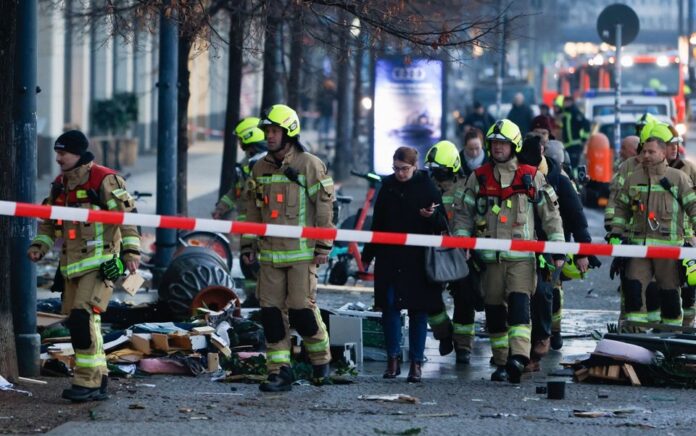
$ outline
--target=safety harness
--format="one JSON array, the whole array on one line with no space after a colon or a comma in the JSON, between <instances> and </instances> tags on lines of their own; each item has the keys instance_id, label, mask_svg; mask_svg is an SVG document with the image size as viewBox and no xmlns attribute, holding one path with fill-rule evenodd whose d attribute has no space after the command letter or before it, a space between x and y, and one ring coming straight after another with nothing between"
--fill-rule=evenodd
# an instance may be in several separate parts
<instances>
[{"instance_id":1,"label":"safety harness","mask_svg":"<svg viewBox=\"0 0 696 436\"><path fill-rule=\"evenodd\" d=\"M98 192L105 177L109 175L118 174L114 170L97 164L93 164L90 170L90 174L86 183L79 185L68 193L63 182L63 175L59 175L52 184L51 196L52 198L52 204L59 206L66 206L70 207L82 203L89 203L98 206L102 209L107 209L106 205L101 203Z\"/></svg>"},{"instance_id":2,"label":"safety harness","mask_svg":"<svg viewBox=\"0 0 696 436\"><path fill-rule=\"evenodd\" d=\"M500 202L504 201L516 194L524 194L528 196L530 202L534 203L538 202L536 189L533 182L537 172L537 168L524 164L520 164L516 170L511 184L507 187L503 188L495 177L494 172L494 165L491 163L487 163L475 170L475 174L479 183L479 190L477 194L477 206L479 203L479 199L483 197L493 197L498 198Z\"/></svg>"}]
</instances>

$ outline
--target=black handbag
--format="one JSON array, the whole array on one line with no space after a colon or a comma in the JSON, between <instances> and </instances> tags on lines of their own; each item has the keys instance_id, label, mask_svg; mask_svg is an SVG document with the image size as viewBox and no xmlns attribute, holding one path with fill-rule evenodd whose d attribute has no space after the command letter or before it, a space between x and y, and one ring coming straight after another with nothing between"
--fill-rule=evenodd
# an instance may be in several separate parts
<instances>
[{"instance_id":1,"label":"black handbag","mask_svg":"<svg viewBox=\"0 0 696 436\"><path fill-rule=\"evenodd\" d=\"M426 264L425 266L427 278L432 282L442 284L460 280L468 276L469 272L465 250L458 248L436 247L427 247L425 256Z\"/></svg>"}]
</instances>

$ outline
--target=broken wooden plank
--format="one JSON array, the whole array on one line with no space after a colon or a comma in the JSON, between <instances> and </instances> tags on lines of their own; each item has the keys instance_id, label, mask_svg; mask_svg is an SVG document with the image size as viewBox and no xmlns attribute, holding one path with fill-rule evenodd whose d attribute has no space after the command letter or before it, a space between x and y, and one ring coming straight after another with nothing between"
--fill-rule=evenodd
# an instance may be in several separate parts
<instances>
[{"instance_id":1,"label":"broken wooden plank","mask_svg":"<svg viewBox=\"0 0 696 436\"><path fill-rule=\"evenodd\" d=\"M615 378L618 380L620 377L621 371L621 367L618 365L610 365L608 371L607 376L611 378Z\"/></svg>"},{"instance_id":2,"label":"broken wooden plank","mask_svg":"<svg viewBox=\"0 0 696 436\"><path fill-rule=\"evenodd\" d=\"M574 375L576 379L578 382L582 382L590 377L589 370L588 368L582 368L576 371L575 371Z\"/></svg>"},{"instance_id":3,"label":"broken wooden plank","mask_svg":"<svg viewBox=\"0 0 696 436\"><path fill-rule=\"evenodd\" d=\"M48 384L48 382L41 380L23 377L20 376L16 379L20 382L22 382L30 384L44 385Z\"/></svg>"},{"instance_id":4,"label":"broken wooden plank","mask_svg":"<svg viewBox=\"0 0 696 436\"><path fill-rule=\"evenodd\" d=\"M624 372L629 379L632 385L635 386L641 386L641 383L637 375L637 374L632 366L628 364L624 364L622 368Z\"/></svg>"}]
</instances>

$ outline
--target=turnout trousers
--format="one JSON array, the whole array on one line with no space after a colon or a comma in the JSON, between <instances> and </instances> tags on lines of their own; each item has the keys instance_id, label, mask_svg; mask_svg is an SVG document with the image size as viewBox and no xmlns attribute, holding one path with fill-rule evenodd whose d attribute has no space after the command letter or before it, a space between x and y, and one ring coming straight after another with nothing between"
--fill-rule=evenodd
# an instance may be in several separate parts
<instances>
[{"instance_id":1,"label":"turnout trousers","mask_svg":"<svg viewBox=\"0 0 696 436\"><path fill-rule=\"evenodd\" d=\"M262 263L260 269L257 287L257 296L260 302L262 321L266 338L268 373L278 373L281 367L290 365L291 345L290 327L294 328L301 337L312 365L322 365L331 361L328 332L316 304L316 289L317 283L316 266L308 263L299 263L284 267L276 267Z\"/></svg>"},{"instance_id":2,"label":"turnout trousers","mask_svg":"<svg viewBox=\"0 0 696 436\"><path fill-rule=\"evenodd\" d=\"M62 313L68 315L66 323L70 333L71 340L75 354L75 366L73 380L74 385L90 388L96 388L101 386L103 376L107 376L108 372L103 345L103 339L101 331L101 313L105 312L113 291L111 282L104 281L99 271L91 271L77 278L65 279L65 289L63 295Z\"/></svg>"}]
</instances>

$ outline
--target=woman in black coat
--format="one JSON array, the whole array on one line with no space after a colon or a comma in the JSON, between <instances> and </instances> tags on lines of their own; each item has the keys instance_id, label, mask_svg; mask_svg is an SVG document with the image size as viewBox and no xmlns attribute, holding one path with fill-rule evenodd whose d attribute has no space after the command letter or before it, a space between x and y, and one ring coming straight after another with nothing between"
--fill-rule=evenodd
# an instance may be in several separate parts
<instances>
[{"instance_id":1,"label":"woman in black coat","mask_svg":"<svg viewBox=\"0 0 696 436\"><path fill-rule=\"evenodd\" d=\"M421 366L424 359L424 351L427 332L427 314L439 308L441 285L428 282L425 269L425 248L414 246L380 245L367 244L362 257L367 269L372 259L376 259L374 271L375 279L375 307L381 309L388 359L387 369L384 374L384 378L393 378L400 374L399 360L401 339L401 309L407 309L409 316L409 351L411 364L408 378L408 382L419 382L421 378ZM417 169L418 153L414 148L400 147L394 154L393 174L384 179L374 206L372 230L377 231L424 234L438 234L447 228L440 209L442 200L439 191L426 173Z\"/></svg>"}]
</instances>

